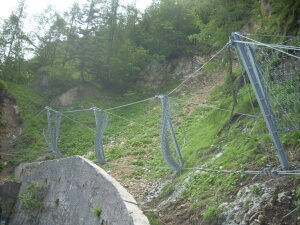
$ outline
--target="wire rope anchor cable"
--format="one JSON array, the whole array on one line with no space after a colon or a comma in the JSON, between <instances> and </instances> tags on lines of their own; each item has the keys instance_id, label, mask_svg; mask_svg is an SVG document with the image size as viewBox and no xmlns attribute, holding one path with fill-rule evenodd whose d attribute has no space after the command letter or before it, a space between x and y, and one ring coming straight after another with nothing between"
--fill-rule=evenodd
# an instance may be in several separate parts
<instances>
[{"instance_id":1,"label":"wire rope anchor cable","mask_svg":"<svg viewBox=\"0 0 300 225\"><path fill-rule=\"evenodd\" d=\"M106 162L104 151L103 142L103 134L106 124L107 120L107 116L105 115L104 111L99 109L99 108L94 107L92 108L91 108L94 112L96 123L96 132L94 144L95 152L97 159L100 164L105 164Z\"/></svg>"},{"instance_id":2,"label":"wire rope anchor cable","mask_svg":"<svg viewBox=\"0 0 300 225\"><path fill-rule=\"evenodd\" d=\"M183 166L184 164L183 160L175 134L170 117L169 108L169 98L166 96L157 96L160 100L162 105L162 109L161 130L161 144L162 152L164 160L169 167L173 170L173 172L177 173L183 170ZM179 162L179 163L173 158L170 147L168 137L168 130L169 130L175 149Z\"/></svg>"},{"instance_id":3,"label":"wire rope anchor cable","mask_svg":"<svg viewBox=\"0 0 300 225\"><path fill-rule=\"evenodd\" d=\"M50 150L59 158L63 157L58 148L59 133L61 121L61 115L63 115L59 112L54 110L47 106L45 108L47 112L48 128L48 135L49 140L48 141ZM56 114L55 115L54 128L52 126L51 111Z\"/></svg>"}]
</instances>

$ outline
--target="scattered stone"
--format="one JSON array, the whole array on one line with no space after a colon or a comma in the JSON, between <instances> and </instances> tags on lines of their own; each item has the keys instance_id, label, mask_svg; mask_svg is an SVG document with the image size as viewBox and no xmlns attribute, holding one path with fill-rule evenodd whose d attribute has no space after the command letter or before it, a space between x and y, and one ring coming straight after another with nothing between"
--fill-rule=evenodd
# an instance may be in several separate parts
<instances>
[{"instance_id":1,"label":"scattered stone","mask_svg":"<svg viewBox=\"0 0 300 225\"><path fill-rule=\"evenodd\" d=\"M259 214L260 213L256 212L250 217L249 221L251 222L257 219L259 215Z\"/></svg>"},{"instance_id":2,"label":"scattered stone","mask_svg":"<svg viewBox=\"0 0 300 225\"><path fill-rule=\"evenodd\" d=\"M244 216L244 213L242 213L238 214L235 218L235 223L236 221L239 225L242 221Z\"/></svg>"},{"instance_id":3,"label":"scattered stone","mask_svg":"<svg viewBox=\"0 0 300 225\"><path fill-rule=\"evenodd\" d=\"M224 202L220 204L218 208L223 211L224 210L228 208L229 203L228 202Z\"/></svg>"},{"instance_id":4,"label":"scattered stone","mask_svg":"<svg viewBox=\"0 0 300 225\"><path fill-rule=\"evenodd\" d=\"M261 208L267 199L271 197L271 189L267 188L268 187L264 184L257 183L252 185L241 188L238 192L236 196L234 201L230 203L230 207L226 207L226 204L221 204L219 208L221 212L221 217L224 219L222 223L224 225L232 224L230 225L235 225L239 224L244 225L255 224L261 224L261 220L260 213L262 215ZM250 190L254 187L258 187L261 191L261 195L257 195ZM263 198L261 196L265 196Z\"/></svg>"},{"instance_id":5,"label":"scattered stone","mask_svg":"<svg viewBox=\"0 0 300 225\"><path fill-rule=\"evenodd\" d=\"M17 117L20 113L20 111L17 105L15 105L13 106L14 110L16 116L17 114Z\"/></svg>"},{"instance_id":6,"label":"scattered stone","mask_svg":"<svg viewBox=\"0 0 300 225\"><path fill-rule=\"evenodd\" d=\"M277 201L280 203L289 203L291 198L292 197L290 197L288 192L282 192L278 194Z\"/></svg>"},{"instance_id":7,"label":"scattered stone","mask_svg":"<svg viewBox=\"0 0 300 225\"><path fill-rule=\"evenodd\" d=\"M261 221L257 219L256 219L251 223L249 224L251 225L261 225Z\"/></svg>"}]
</instances>

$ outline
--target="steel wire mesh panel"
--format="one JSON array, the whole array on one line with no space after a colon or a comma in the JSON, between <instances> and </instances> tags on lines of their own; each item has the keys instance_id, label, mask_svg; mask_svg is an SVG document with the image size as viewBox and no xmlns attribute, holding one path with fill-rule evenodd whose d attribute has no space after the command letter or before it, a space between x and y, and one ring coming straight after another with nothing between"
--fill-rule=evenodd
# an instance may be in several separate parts
<instances>
[{"instance_id":1,"label":"steel wire mesh panel","mask_svg":"<svg viewBox=\"0 0 300 225\"><path fill-rule=\"evenodd\" d=\"M54 124L54 128L52 127L52 123L51 112L49 108L47 108L48 129L48 141L50 150L55 153L57 157L61 157L62 155L59 150L58 147L59 132L60 128L61 120L61 113L59 112L54 112L55 114Z\"/></svg>"},{"instance_id":2,"label":"steel wire mesh panel","mask_svg":"<svg viewBox=\"0 0 300 225\"><path fill-rule=\"evenodd\" d=\"M96 122L96 134L94 143L95 145L95 153L97 157L98 162L102 164L103 164L106 162L103 144L103 134L105 129L108 122L108 117L106 113L102 110L96 109L94 109L94 113Z\"/></svg>"},{"instance_id":3,"label":"steel wire mesh panel","mask_svg":"<svg viewBox=\"0 0 300 225\"><path fill-rule=\"evenodd\" d=\"M276 123L278 127L278 131L282 133L286 133L300 130L300 60L294 57L264 46L251 46L257 63L262 75L262 80L269 100L270 106L272 109ZM300 53L297 49L284 50L291 54L299 57Z\"/></svg>"},{"instance_id":4,"label":"steel wire mesh panel","mask_svg":"<svg viewBox=\"0 0 300 225\"><path fill-rule=\"evenodd\" d=\"M183 161L179 147L176 138L172 124L170 117L169 108L169 100L167 96L161 96L160 98L162 105L162 109L161 130L161 144L162 152L164 160L168 166L170 166L173 171L177 173L183 170ZM178 163L174 158L172 154L170 145L169 140L169 133L173 142L178 159Z\"/></svg>"}]
</instances>

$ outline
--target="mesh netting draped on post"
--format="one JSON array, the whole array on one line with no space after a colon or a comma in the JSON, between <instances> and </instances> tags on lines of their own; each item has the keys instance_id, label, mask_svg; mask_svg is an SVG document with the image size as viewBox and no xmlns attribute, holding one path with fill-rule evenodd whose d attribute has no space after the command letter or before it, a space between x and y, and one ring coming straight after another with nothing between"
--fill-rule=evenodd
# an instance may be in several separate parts
<instances>
[{"instance_id":1,"label":"mesh netting draped on post","mask_svg":"<svg viewBox=\"0 0 300 225\"><path fill-rule=\"evenodd\" d=\"M162 152L164 160L171 168L175 173L179 172L184 169L183 168L183 161L179 147L176 138L175 134L170 117L169 108L169 98L166 96L159 96L162 105L162 109L161 130L161 144ZM172 154L168 138L168 133L170 133L175 149L176 153L178 157L179 163L175 160Z\"/></svg>"},{"instance_id":2,"label":"mesh netting draped on post","mask_svg":"<svg viewBox=\"0 0 300 225\"><path fill-rule=\"evenodd\" d=\"M103 135L106 125L107 125L108 117L106 113L104 111L97 108L93 108L94 113L96 122L96 132L94 144L95 144L95 153L97 157L97 159L100 164L104 164L106 162L105 157L103 145Z\"/></svg>"},{"instance_id":3,"label":"mesh netting draped on post","mask_svg":"<svg viewBox=\"0 0 300 225\"><path fill-rule=\"evenodd\" d=\"M52 152L56 154L57 157L61 157L62 155L59 151L58 147L58 143L59 133L61 121L61 113L55 111L54 113L55 115L54 128L52 127L51 110L49 107L46 107L47 112L48 126L48 141L49 147Z\"/></svg>"},{"instance_id":4,"label":"mesh netting draped on post","mask_svg":"<svg viewBox=\"0 0 300 225\"><path fill-rule=\"evenodd\" d=\"M296 58L263 46L252 46L253 51L257 62L258 62L258 68L261 70L262 78L269 100L278 128L281 133L285 133L300 130L300 64L300 60ZM289 49L289 53L299 57L300 53L298 50Z\"/></svg>"}]
</instances>

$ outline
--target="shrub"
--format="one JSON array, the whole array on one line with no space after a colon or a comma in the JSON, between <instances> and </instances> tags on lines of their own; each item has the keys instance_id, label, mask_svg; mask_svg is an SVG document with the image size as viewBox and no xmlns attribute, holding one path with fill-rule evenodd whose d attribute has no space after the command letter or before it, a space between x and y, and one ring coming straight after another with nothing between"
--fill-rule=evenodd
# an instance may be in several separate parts
<instances>
[{"instance_id":1,"label":"shrub","mask_svg":"<svg viewBox=\"0 0 300 225\"><path fill-rule=\"evenodd\" d=\"M96 218L100 218L102 211L102 210L98 204L92 211L94 215Z\"/></svg>"}]
</instances>

